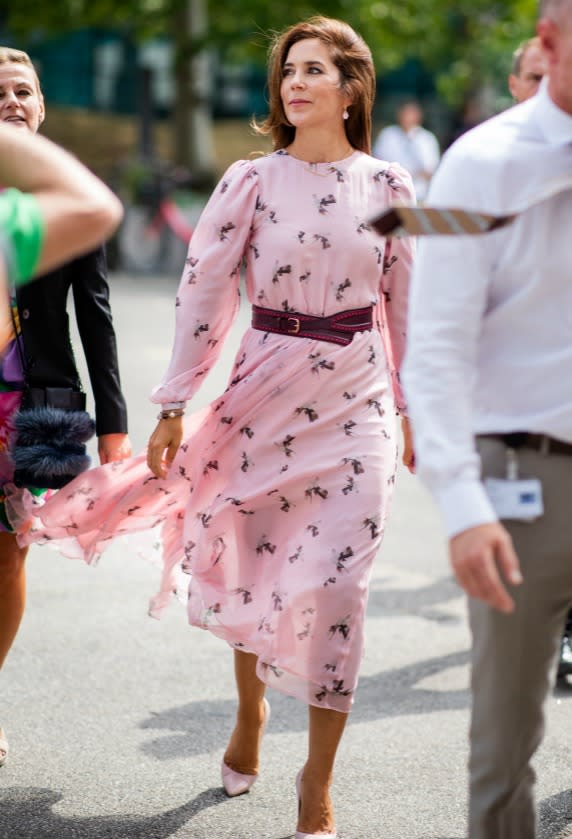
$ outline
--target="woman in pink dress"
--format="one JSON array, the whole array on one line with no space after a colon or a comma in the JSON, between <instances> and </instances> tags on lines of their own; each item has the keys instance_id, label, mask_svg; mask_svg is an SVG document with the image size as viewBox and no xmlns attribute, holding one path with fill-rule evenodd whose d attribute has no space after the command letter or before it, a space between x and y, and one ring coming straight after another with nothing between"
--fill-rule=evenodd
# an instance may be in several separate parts
<instances>
[{"instance_id":1,"label":"woman in pink dress","mask_svg":"<svg viewBox=\"0 0 572 839\"><path fill-rule=\"evenodd\" d=\"M94 561L113 537L151 528L161 536L164 566L161 591L151 604L156 615L177 588L177 570L189 571L188 614L190 623L213 632L233 646L239 703L236 724L222 762L223 783L230 796L246 792L257 778L259 744L270 709L263 695L269 685L309 705L309 755L297 782L300 807L296 837L336 835L329 792L335 755L354 696L363 646L363 625L371 567L383 534L396 472L396 413L404 410L397 372L403 356L411 246L407 240L384 241L371 230L367 220L394 201L412 199L411 181L405 171L369 156L375 76L370 50L347 24L318 16L293 27L277 38L269 60L270 115L260 130L272 133L274 153L230 166L210 198L191 241L176 300L177 314L174 347L169 368L151 398L163 407L145 457L87 472L40 508L25 541L59 539L64 551ZM254 320L241 341L227 390L205 410L184 423L184 408L217 358L237 310L240 272L243 265ZM404 461L413 465L406 419Z\"/></svg>"}]
</instances>

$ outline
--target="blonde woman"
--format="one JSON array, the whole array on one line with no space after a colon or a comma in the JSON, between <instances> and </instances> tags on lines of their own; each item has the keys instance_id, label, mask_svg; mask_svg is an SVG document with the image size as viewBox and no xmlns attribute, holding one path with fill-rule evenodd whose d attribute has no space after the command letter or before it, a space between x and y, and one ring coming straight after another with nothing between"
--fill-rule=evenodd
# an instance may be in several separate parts
<instances>
[{"instance_id":1,"label":"blonde woman","mask_svg":"<svg viewBox=\"0 0 572 839\"><path fill-rule=\"evenodd\" d=\"M120 388L115 338L110 310L104 251L101 245L121 216L121 207L104 186L71 157L44 140L34 137L45 117L45 107L38 76L26 52L0 47L0 128L4 152L0 168L0 184L35 190L38 213L30 210L31 198L25 198L27 223L37 227L37 236L27 239L28 254L20 254L12 266L17 269L19 258L28 264L28 273L43 273L42 282L18 285L18 270L9 277L14 282L13 313L4 303L2 338L5 350L0 366L0 668L8 654L22 618L25 602L25 560L27 549L19 546L5 510L8 494L16 501L28 486L35 494L62 477L29 467L25 484L15 488L14 424L25 387L40 390L51 388L80 393L81 384L73 355L66 304L71 289L95 399L100 461L104 463L130 455L125 404ZM6 759L8 748L4 734L0 738L0 763ZM21 200L12 207L12 212L22 212ZM85 465L86 458L76 458L72 465ZM61 468L59 462L49 468Z\"/></svg>"}]
</instances>

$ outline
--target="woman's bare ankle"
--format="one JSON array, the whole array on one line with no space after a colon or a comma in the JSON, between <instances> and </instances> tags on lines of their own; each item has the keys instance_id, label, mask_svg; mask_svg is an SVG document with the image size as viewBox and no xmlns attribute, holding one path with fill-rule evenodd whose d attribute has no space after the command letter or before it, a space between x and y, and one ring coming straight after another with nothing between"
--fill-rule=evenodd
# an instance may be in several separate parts
<instances>
[{"instance_id":1,"label":"woman's bare ankle","mask_svg":"<svg viewBox=\"0 0 572 839\"><path fill-rule=\"evenodd\" d=\"M312 772L311 767L304 769L301 781L301 799L297 830L303 833L331 832L335 830L333 807L330 795L331 774L320 772Z\"/></svg>"},{"instance_id":2,"label":"woman's bare ankle","mask_svg":"<svg viewBox=\"0 0 572 839\"><path fill-rule=\"evenodd\" d=\"M258 775L260 741L265 721L266 713L264 701L262 699L259 704L238 706L236 724L232 734L223 760L231 769L242 774Z\"/></svg>"}]
</instances>

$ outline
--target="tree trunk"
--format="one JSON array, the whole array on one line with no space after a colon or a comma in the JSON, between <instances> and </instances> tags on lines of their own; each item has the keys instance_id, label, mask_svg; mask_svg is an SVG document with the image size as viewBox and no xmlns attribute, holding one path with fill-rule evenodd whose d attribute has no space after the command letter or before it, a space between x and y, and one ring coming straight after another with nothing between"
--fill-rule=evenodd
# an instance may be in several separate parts
<instances>
[{"instance_id":1,"label":"tree trunk","mask_svg":"<svg viewBox=\"0 0 572 839\"><path fill-rule=\"evenodd\" d=\"M208 51L204 48L195 54L192 44L207 35L207 0L185 0L174 16L175 72L175 84L176 96L174 110L174 158L176 163L189 169L198 185L211 186L215 178L215 167L212 123L211 82L211 69Z\"/></svg>"}]
</instances>

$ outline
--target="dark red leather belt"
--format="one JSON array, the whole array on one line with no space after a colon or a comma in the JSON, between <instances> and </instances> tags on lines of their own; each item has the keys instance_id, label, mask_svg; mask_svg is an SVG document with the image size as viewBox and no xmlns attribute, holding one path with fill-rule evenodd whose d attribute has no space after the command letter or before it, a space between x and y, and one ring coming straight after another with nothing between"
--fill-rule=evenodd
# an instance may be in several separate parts
<instances>
[{"instance_id":1,"label":"dark red leather belt","mask_svg":"<svg viewBox=\"0 0 572 839\"><path fill-rule=\"evenodd\" d=\"M326 317L320 317L294 312L287 312L252 306L252 327L258 330L304 338L316 339L343 345L351 343L354 333L360 331L370 331L373 326L373 310L371 306L365 308L342 311Z\"/></svg>"},{"instance_id":2,"label":"dark red leather belt","mask_svg":"<svg viewBox=\"0 0 572 839\"><path fill-rule=\"evenodd\" d=\"M572 455L572 444L543 434L524 432L513 432L511 433L491 433L478 435L479 438L499 440L510 448L519 449L519 448L532 449L540 452L544 454Z\"/></svg>"}]
</instances>

